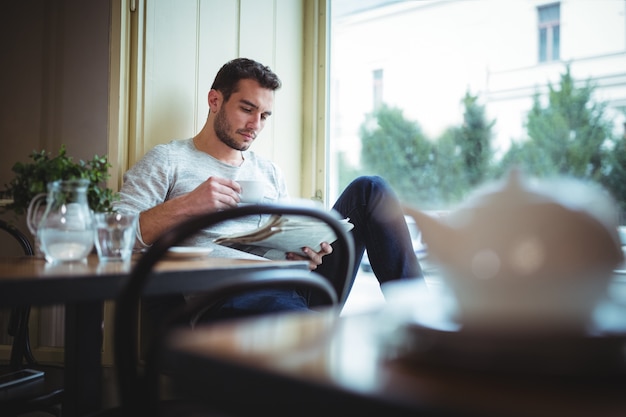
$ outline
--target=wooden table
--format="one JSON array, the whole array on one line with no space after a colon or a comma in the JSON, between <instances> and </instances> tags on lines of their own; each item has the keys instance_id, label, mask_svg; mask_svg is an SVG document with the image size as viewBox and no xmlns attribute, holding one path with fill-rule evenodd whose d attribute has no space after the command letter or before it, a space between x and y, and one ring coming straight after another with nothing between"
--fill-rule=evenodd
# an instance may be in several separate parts
<instances>
[{"instance_id":1,"label":"wooden table","mask_svg":"<svg viewBox=\"0 0 626 417\"><path fill-rule=\"evenodd\" d=\"M615 378L550 376L535 374L495 373L420 365L408 361L389 348L391 330L397 324L386 310L358 315L338 317L333 311L320 314L285 314L221 324L173 333L170 342L174 352L166 356L165 366L169 368L175 364L178 373L172 375L175 385L188 395L196 395L228 411L227 415L254 415L254 410L263 410L263 414L275 416L460 416L578 416L626 416L626 375Z\"/></svg>"},{"instance_id":2,"label":"wooden table","mask_svg":"<svg viewBox=\"0 0 626 417\"><path fill-rule=\"evenodd\" d=\"M91 255L85 263L72 263L55 265L47 263L42 259L30 257L10 258L0 258L0 306L39 305L64 304L66 308L65 329L65 394L63 408L63 416L78 416L100 408L102 401L101 363L103 303L116 297L131 269L133 263L99 263L97 256ZM193 260L164 260L157 265L145 291L145 295L157 295L200 292L206 287L207 280L228 279L232 274L248 268L263 269L285 268L308 269L307 262L253 260L207 257Z\"/></svg>"}]
</instances>

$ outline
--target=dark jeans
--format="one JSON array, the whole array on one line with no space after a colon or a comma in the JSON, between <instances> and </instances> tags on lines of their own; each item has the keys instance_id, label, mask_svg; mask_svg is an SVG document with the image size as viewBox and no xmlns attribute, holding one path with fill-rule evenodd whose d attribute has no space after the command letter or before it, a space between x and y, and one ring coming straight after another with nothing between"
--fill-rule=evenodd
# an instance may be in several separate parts
<instances>
[{"instance_id":1,"label":"dark jeans","mask_svg":"<svg viewBox=\"0 0 626 417\"><path fill-rule=\"evenodd\" d=\"M332 273L336 270L336 264L343 255L333 245L333 253L324 257L323 262L316 271L328 278L333 284L339 295L343 294L347 295L352 286L360 265L364 251L366 250L374 273L379 283L406 278L423 278L422 271L413 249L410 235L399 200L394 191L383 178L376 176L364 176L356 179L345 188L333 207L342 217L347 217L354 225L353 232L355 251L355 263L352 275L346 283Z\"/></svg>"},{"instance_id":2,"label":"dark jeans","mask_svg":"<svg viewBox=\"0 0 626 417\"><path fill-rule=\"evenodd\" d=\"M398 199L395 193L383 178L376 176L364 176L356 179L344 190L333 207L341 216L349 218L354 227L351 232L354 238L355 254L354 274L346 279L335 274L338 262L344 254L333 244L333 253L324 257L323 262L315 271L328 278L344 301L353 285L364 251L367 250L373 272L381 284L389 281L407 278L422 278L422 271L413 249L409 231ZM292 290L260 290L231 299L205 315L206 320L230 318L280 311L306 310L311 306L320 304L313 294L302 294ZM169 307L160 299L158 303L148 302L153 313Z\"/></svg>"}]
</instances>

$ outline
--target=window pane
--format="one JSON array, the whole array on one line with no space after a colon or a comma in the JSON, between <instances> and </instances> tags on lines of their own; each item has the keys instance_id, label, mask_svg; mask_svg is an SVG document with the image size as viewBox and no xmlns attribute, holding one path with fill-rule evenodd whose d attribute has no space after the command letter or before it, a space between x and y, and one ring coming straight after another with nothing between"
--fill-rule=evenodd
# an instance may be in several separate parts
<instances>
[{"instance_id":1,"label":"window pane","mask_svg":"<svg viewBox=\"0 0 626 417\"><path fill-rule=\"evenodd\" d=\"M555 25L552 29L552 60L556 60L555 61L560 59L560 27L559 25Z\"/></svg>"},{"instance_id":2,"label":"window pane","mask_svg":"<svg viewBox=\"0 0 626 417\"><path fill-rule=\"evenodd\" d=\"M331 7L329 106L329 203L333 201L345 186L358 175L381 175L389 181L402 199L423 208L444 209L457 203L479 184L503 176L515 163L537 176L565 174L601 182L626 207L626 146L624 136L626 105L626 59L623 36L615 35L626 33L626 1L578 1L537 9L535 0L427 1L366 1L332 0ZM568 48L566 57L560 47L561 39ZM538 16L545 26L538 27Z\"/></svg>"},{"instance_id":3,"label":"window pane","mask_svg":"<svg viewBox=\"0 0 626 417\"><path fill-rule=\"evenodd\" d=\"M547 61L547 29L543 28L539 30L539 62L543 62Z\"/></svg>"},{"instance_id":4,"label":"window pane","mask_svg":"<svg viewBox=\"0 0 626 417\"><path fill-rule=\"evenodd\" d=\"M373 71L373 91L374 105L374 109L378 109L382 105L383 95L383 69L378 69Z\"/></svg>"},{"instance_id":5,"label":"window pane","mask_svg":"<svg viewBox=\"0 0 626 417\"><path fill-rule=\"evenodd\" d=\"M560 17L560 7L559 3L554 5L538 7L539 13L539 22L542 23L550 22L554 21L558 21Z\"/></svg>"}]
</instances>

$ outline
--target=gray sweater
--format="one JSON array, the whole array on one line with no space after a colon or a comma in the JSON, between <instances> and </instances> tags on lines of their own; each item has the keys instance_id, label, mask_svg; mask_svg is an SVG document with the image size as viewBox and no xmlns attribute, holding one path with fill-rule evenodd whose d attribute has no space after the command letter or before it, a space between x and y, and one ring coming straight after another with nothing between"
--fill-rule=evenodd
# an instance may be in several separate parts
<instances>
[{"instance_id":1,"label":"gray sweater","mask_svg":"<svg viewBox=\"0 0 626 417\"><path fill-rule=\"evenodd\" d=\"M175 140L167 144L158 145L146 153L146 155L124 174L124 183L120 192L120 201L115 203L115 209L125 212L142 212L175 197L188 193L212 176L216 176L235 180L260 179L265 180L267 184L263 202L269 203L287 199L288 195L285 179L280 169L271 161L261 157L250 151L243 152L244 161L239 167L226 164L195 148L192 138L183 140ZM256 258L255 256L214 244L211 240L220 235L237 233L259 227L264 219L259 216L251 216L244 219L224 223L213 228L205 230L183 244L193 246L199 245L214 247L215 256ZM141 237L141 231L138 227L136 248L146 247Z\"/></svg>"}]
</instances>

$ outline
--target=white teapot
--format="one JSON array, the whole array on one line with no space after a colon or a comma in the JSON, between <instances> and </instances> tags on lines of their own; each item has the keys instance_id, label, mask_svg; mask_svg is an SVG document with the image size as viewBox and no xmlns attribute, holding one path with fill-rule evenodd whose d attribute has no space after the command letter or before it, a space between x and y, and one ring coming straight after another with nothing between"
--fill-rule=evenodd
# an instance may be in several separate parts
<instances>
[{"instance_id":1,"label":"white teapot","mask_svg":"<svg viewBox=\"0 0 626 417\"><path fill-rule=\"evenodd\" d=\"M589 324L593 309L605 294L613 270L624 258L617 231L618 210L610 196L601 188L578 180L563 178L539 181L524 178L519 170L513 170L504 181L490 184L475 191L459 209L440 219L410 207L404 209L414 218L432 257L441 269L442 278L457 300L461 325L476 328L518 330L580 330Z\"/></svg>"}]
</instances>

